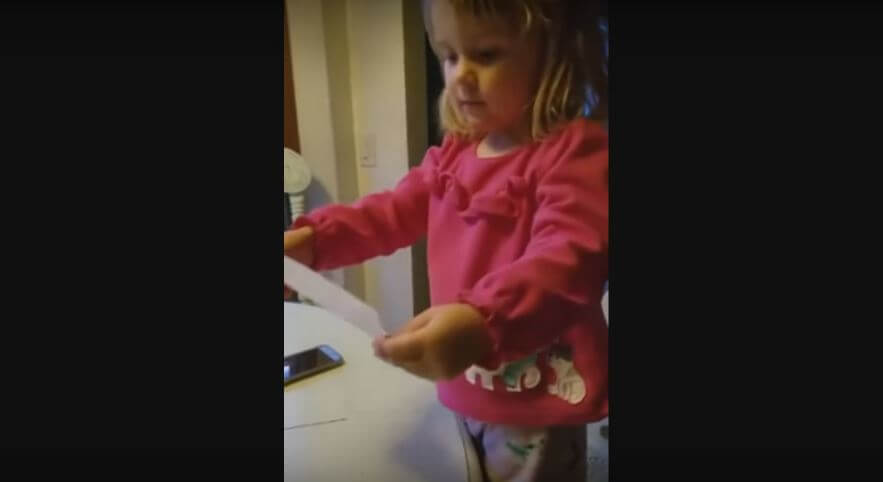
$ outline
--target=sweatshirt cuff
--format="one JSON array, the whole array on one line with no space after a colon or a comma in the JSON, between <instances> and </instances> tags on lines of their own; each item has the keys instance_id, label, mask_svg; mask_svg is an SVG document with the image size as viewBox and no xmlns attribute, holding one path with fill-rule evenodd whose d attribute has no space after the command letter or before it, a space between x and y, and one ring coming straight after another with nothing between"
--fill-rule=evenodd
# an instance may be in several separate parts
<instances>
[{"instance_id":1,"label":"sweatshirt cuff","mask_svg":"<svg viewBox=\"0 0 883 482\"><path fill-rule=\"evenodd\" d=\"M289 230L293 230L305 227L311 227L313 230L313 259L312 263L309 267L314 270L320 269L321 263L321 258L319 246L321 245L319 240L322 236L322 225L321 220L318 220L308 215L301 215L293 222Z\"/></svg>"},{"instance_id":2,"label":"sweatshirt cuff","mask_svg":"<svg viewBox=\"0 0 883 482\"><path fill-rule=\"evenodd\" d=\"M489 355L475 364L487 369L493 370L509 358L505 352L506 341L504 337L505 327L504 319L499 311L490 303L485 301L475 292L471 290L462 290L457 298L459 303L468 304L477 310L484 318L486 328L491 341L491 349Z\"/></svg>"}]
</instances>

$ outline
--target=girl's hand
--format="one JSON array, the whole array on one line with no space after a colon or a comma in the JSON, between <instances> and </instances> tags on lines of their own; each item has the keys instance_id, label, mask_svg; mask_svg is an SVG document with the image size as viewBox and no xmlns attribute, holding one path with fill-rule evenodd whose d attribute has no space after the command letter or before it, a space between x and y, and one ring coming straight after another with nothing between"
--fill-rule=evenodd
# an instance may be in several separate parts
<instances>
[{"instance_id":1,"label":"girl's hand","mask_svg":"<svg viewBox=\"0 0 883 482\"><path fill-rule=\"evenodd\" d=\"M441 380L453 378L488 355L492 347L492 342L486 327L484 317L472 305L462 304L449 304L430 308L411 320L397 333L389 337L380 337L374 340L373 346L377 356L420 377L432 380Z\"/></svg>"},{"instance_id":2,"label":"girl's hand","mask_svg":"<svg viewBox=\"0 0 883 482\"><path fill-rule=\"evenodd\" d=\"M314 232L312 227L307 226L290 231L284 232L284 254L289 257L307 266L311 266L313 262L314 258L313 246ZM286 300L292 299L295 293L287 287L283 286L283 299Z\"/></svg>"}]
</instances>

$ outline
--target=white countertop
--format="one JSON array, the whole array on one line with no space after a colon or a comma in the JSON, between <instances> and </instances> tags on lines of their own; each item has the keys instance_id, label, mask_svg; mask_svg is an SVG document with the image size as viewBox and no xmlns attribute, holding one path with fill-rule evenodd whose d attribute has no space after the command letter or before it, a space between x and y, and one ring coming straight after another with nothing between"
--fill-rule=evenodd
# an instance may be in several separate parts
<instances>
[{"instance_id":1,"label":"white countertop","mask_svg":"<svg viewBox=\"0 0 883 482\"><path fill-rule=\"evenodd\" d=\"M328 344L342 354L345 365L284 387L284 480L310 482L335 481L362 481L413 482L428 481L451 482L471 480L480 481L473 453L462 438L455 416L437 402L434 385L378 360L372 353L371 341L364 333L321 308L294 303L284 303L284 356L322 344Z\"/></svg>"}]
</instances>

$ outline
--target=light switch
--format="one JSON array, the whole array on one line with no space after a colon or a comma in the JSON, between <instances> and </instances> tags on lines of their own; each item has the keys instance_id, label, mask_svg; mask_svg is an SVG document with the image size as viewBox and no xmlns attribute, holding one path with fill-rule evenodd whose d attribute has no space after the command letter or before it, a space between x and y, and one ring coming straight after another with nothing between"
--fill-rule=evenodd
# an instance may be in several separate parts
<instances>
[{"instance_id":1,"label":"light switch","mask_svg":"<svg viewBox=\"0 0 883 482\"><path fill-rule=\"evenodd\" d=\"M376 136L372 133L365 133L361 139L361 145L359 151L359 166L368 168L372 167L376 167Z\"/></svg>"}]
</instances>

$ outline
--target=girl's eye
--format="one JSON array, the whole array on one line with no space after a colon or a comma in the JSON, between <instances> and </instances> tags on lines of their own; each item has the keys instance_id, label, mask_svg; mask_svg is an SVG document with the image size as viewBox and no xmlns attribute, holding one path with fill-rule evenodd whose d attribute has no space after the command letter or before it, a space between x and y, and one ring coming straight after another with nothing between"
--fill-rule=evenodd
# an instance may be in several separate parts
<instances>
[{"instance_id":1,"label":"girl's eye","mask_svg":"<svg viewBox=\"0 0 883 482\"><path fill-rule=\"evenodd\" d=\"M489 63L494 61L498 59L501 53L501 51L497 49L486 49L477 51L475 56L478 61L484 63Z\"/></svg>"}]
</instances>

